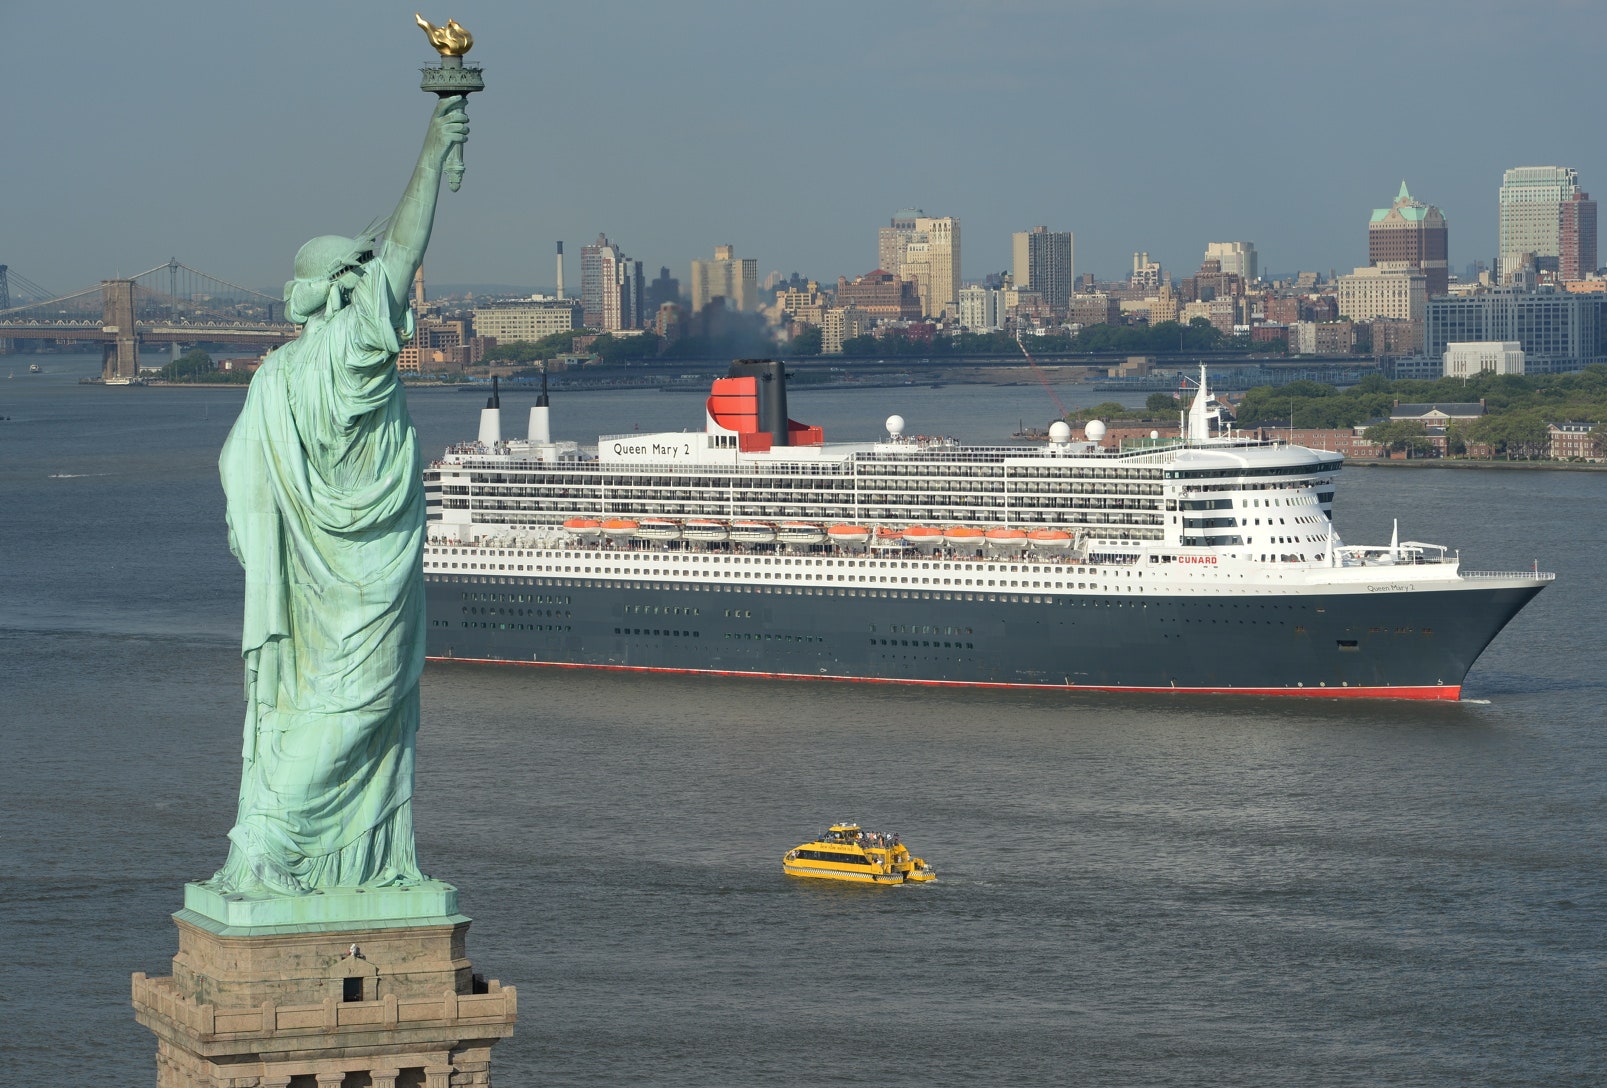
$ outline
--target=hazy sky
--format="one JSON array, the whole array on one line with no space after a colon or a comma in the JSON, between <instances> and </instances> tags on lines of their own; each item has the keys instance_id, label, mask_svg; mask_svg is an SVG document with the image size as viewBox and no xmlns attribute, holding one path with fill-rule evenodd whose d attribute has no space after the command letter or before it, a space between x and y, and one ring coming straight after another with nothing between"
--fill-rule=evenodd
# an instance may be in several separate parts
<instances>
[{"instance_id":1,"label":"hazy sky","mask_svg":"<svg viewBox=\"0 0 1607 1088\"><path fill-rule=\"evenodd\" d=\"M553 240L567 242L570 284L578 287L580 246L604 231L653 276L661 264L686 281L688 262L727 242L769 270L830 280L875 266L877 227L906 205L961 218L966 279L1009 266L1009 233L1039 224L1076 233L1076 271L1125 276L1134 250L1147 250L1177 277L1196 270L1207 241L1254 240L1265 271L1346 269L1365 261L1369 210L1390 203L1401 180L1449 217L1452 268L1495 254L1497 193L1503 169L1522 164L1576 166L1584 188L1606 202L1607 2L1411 2L972 2L642 3L455 0L425 18L455 18L474 33L489 89L471 99L467 176L461 193L444 192L425 272L431 281L551 284ZM60 293L176 258L223 279L278 292L300 242L319 233L351 233L392 208L412 166L432 100L417 89L419 66L435 58L405 4L375 2L3 3L8 42L0 263Z\"/></svg>"}]
</instances>

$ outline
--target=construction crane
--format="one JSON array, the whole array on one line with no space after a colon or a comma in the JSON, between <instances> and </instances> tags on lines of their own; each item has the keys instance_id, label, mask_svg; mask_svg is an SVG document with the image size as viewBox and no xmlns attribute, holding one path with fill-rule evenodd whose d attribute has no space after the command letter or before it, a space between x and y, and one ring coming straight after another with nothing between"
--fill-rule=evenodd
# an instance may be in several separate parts
<instances>
[{"instance_id":1,"label":"construction crane","mask_svg":"<svg viewBox=\"0 0 1607 1088\"><path fill-rule=\"evenodd\" d=\"M1068 413L1066 408L1048 381L1046 376L1024 344L1018 329L1015 339L1018 346L1027 360L1035 376L1056 406L1059 419L1065 419Z\"/></svg>"}]
</instances>

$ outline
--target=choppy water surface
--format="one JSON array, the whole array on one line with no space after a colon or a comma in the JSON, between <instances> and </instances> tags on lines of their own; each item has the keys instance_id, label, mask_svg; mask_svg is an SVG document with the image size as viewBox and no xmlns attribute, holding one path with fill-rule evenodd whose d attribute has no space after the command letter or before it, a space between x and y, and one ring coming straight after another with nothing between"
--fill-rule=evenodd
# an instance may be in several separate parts
<instances>
[{"instance_id":1,"label":"choppy water surface","mask_svg":"<svg viewBox=\"0 0 1607 1088\"><path fill-rule=\"evenodd\" d=\"M1095 697L432 666L425 675L417 818L426 870L461 885L476 969L520 987L520 1027L494 1051L498 1084L1273 1084L1555 1085L1604 1079L1604 763L1600 545L1604 474L1355 470L1341 480L1339 529L1351 543L1386 540L1396 514L1404 537L1459 545L1470 568L1553 568L1560 577L1485 653L1458 705ZM154 1042L128 1008L128 973L168 974L181 885L221 863L238 774L240 574L225 544L215 456L242 398L239 391L77 388L94 360L44 360L46 375L0 380L0 736L7 777L0 791L0 1065L16 1083L151 1083ZM918 432L994 441L1049 412L1038 388L794 391L792 415L825 425L828 438L866 438L895 410ZM898 832L941 871L934 885L874 890L784 879L779 855L837 817ZM700 398L678 393L571 394L553 408L560 437L698 425ZM473 432L478 397L425 391L412 400L426 450ZM510 432L521 431L528 395L505 396Z\"/></svg>"}]
</instances>

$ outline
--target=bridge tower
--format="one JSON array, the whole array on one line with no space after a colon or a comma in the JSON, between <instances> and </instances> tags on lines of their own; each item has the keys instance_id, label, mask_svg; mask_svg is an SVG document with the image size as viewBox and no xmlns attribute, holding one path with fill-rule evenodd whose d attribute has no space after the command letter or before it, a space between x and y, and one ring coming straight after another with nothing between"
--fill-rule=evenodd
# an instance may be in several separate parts
<instances>
[{"instance_id":1,"label":"bridge tower","mask_svg":"<svg viewBox=\"0 0 1607 1088\"><path fill-rule=\"evenodd\" d=\"M11 305L9 295L8 266L0 263L0 312L9 309ZM13 345L10 338L0 337L0 355L11 354L13 350Z\"/></svg>"},{"instance_id":2,"label":"bridge tower","mask_svg":"<svg viewBox=\"0 0 1607 1088\"><path fill-rule=\"evenodd\" d=\"M138 377L138 338L135 326L135 281L131 279L110 279L101 281L103 302L103 332L110 335L103 348L103 381L112 384L124 384Z\"/></svg>"}]
</instances>

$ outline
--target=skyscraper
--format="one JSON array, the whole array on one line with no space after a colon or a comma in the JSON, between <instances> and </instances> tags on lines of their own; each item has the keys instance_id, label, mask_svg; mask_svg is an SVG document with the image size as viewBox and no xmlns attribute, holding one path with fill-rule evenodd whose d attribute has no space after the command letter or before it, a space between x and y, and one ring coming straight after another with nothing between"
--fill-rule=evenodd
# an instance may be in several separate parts
<instances>
[{"instance_id":1,"label":"skyscraper","mask_svg":"<svg viewBox=\"0 0 1607 1088\"><path fill-rule=\"evenodd\" d=\"M1403 262L1424 272L1427 292L1430 297L1444 295L1448 289L1448 224L1440 209L1413 199L1403 179L1396 199L1390 207L1373 210L1368 228L1368 261L1370 266Z\"/></svg>"},{"instance_id":2,"label":"skyscraper","mask_svg":"<svg viewBox=\"0 0 1607 1088\"><path fill-rule=\"evenodd\" d=\"M1597 269L1597 204L1584 192L1576 189L1560 206L1558 278L1564 282L1580 281Z\"/></svg>"},{"instance_id":3,"label":"skyscraper","mask_svg":"<svg viewBox=\"0 0 1607 1088\"><path fill-rule=\"evenodd\" d=\"M957 319L961 269L960 220L955 217L916 217L914 230L904 249L902 264L898 275L916 282L924 316L935 318L946 313Z\"/></svg>"},{"instance_id":4,"label":"skyscraper","mask_svg":"<svg viewBox=\"0 0 1607 1088\"><path fill-rule=\"evenodd\" d=\"M1074 283L1074 235L1070 232L1050 232L1046 226L1036 226L1031 231L1012 233L1012 276L1016 287L1039 293L1057 316L1063 316L1067 310Z\"/></svg>"},{"instance_id":5,"label":"skyscraper","mask_svg":"<svg viewBox=\"0 0 1607 1088\"><path fill-rule=\"evenodd\" d=\"M596 241L582 248L581 257L583 318L586 326L606 331L641 328L644 287L641 262L629 260L620 249L600 233Z\"/></svg>"},{"instance_id":6,"label":"skyscraper","mask_svg":"<svg viewBox=\"0 0 1607 1088\"><path fill-rule=\"evenodd\" d=\"M717 245L714 260L692 260L690 289L692 313L697 316L715 298L724 298L727 309L735 311L751 311L756 308L758 285L756 258L736 258L732 245Z\"/></svg>"},{"instance_id":7,"label":"skyscraper","mask_svg":"<svg viewBox=\"0 0 1607 1088\"><path fill-rule=\"evenodd\" d=\"M1259 279L1258 256L1253 242L1208 242L1203 261L1215 260L1219 262L1219 271L1224 274L1237 275L1246 285Z\"/></svg>"},{"instance_id":8,"label":"skyscraper","mask_svg":"<svg viewBox=\"0 0 1607 1088\"><path fill-rule=\"evenodd\" d=\"M889 226L880 229L878 233L878 267L896 277L901 275L905 248L915 232L915 221L926 214L920 208L901 209L891 218Z\"/></svg>"},{"instance_id":9,"label":"skyscraper","mask_svg":"<svg viewBox=\"0 0 1607 1088\"><path fill-rule=\"evenodd\" d=\"M1508 283L1527 266L1531 254L1539 271L1557 271L1561 252L1562 205L1578 195L1588 201L1588 197L1579 192L1577 171L1571 168L1541 166L1516 168L1505 171L1499 195L1499 253L1501 280ZM1589 246L1593 255L1595 238L1593 231Z\"/></svg>"}]
</instances>

